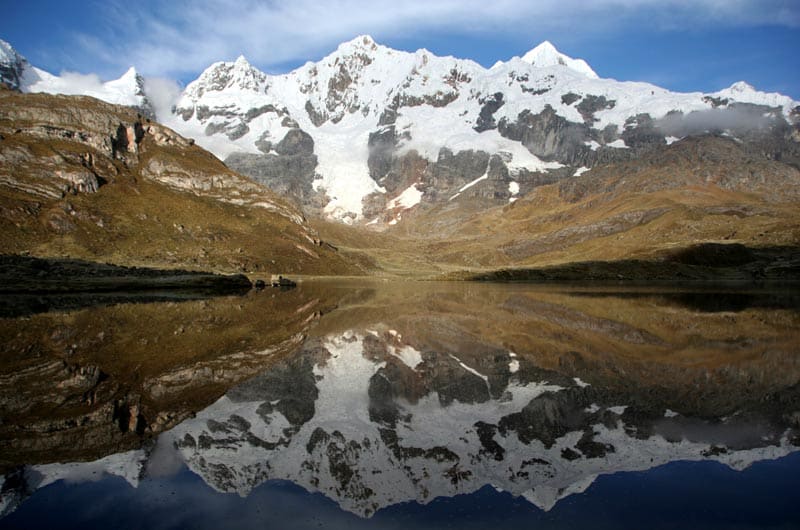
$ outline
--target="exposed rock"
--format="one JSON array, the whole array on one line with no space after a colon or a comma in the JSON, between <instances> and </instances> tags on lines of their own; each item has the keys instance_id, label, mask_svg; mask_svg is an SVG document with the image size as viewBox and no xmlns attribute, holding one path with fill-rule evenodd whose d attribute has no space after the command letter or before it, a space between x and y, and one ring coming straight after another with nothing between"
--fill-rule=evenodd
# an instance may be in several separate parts
<instances>
[{"instance_id":1,"label":"exposed rock","mask_svg":"<svg viewBox=\"0 0 800 530\"><path fill-rule=\"evenodd\" d=\"M605 96L586 95L576 107L583 118L585 123L590 125L597 121L594 117L594 113L601 110L609 109L613 109L617 103L613 100L607 100ZM562 102L565 102L564 97L562 97ZM573 96L575 94L568 94Z\"/></svg>"},{"instance_id":2,"label":"exposed rock","mask_svg":"<svg viewBox=\"0 0 800 530\"><path fill-rule=\"evenodd\" d=\"M576 164L584 157L589 149L584 143L589 139L588 127L570 122L558 115L548 104L543 111L535 115L526 110L519 114L516 122L510 123L505 119L501 119L498 125L498 131L505 137L522 143L530 152L544 160L557 160L569 164Z\"/></svg>"},{"instance_id":3,"label":"exposed rock","mask_svg":"<svg viewBox=\"0 0 800 530\"><path fill-rule=\"evenodd\" d=\"M262 155L243 153L232 153L225 161L227 166L280 194L295 199L300 204L306 207L311 207L315 198L319 195L312 187L317 163L317 155L309 154L281 155L268 154Z\"/></svg>"},{"instance_id":4,"label":"exposed rock","mask_svg":"<svg viewBox=\"0 0 800 530\"><path fill-rule=\"evenodd\" d=\"M470 150L454 153L446 148L441 148L436 162L429 166L425 180L425 191L424 200L429 201L446 200L465 185L484 175L488 169L490 156L487 152Z\"/></svg>"},{"instance_id":5,"label":"exposed rock","mask_svg":"<svg viewBox=\"0 0 800 530\"><path fill-rule=\"evenodd\" d=\"M378 182L381 182L388 174L392 168L394 156L394 151L398 143L394 125L385 125L377 131L370 133L368 141L369 154L368 157L368 165L371 177ZM389 112L394 112L387 109L382 116L382 119Z\"/></svg>"},{"instance_id":6,"label":"exposed rock","mask_svg":"<svg viewBox=\"0 0 800 530\"><path fill-rule=\"evenodd\" d=\"M657 129L653 120L648 114L640 114L636 116L629 118L626 122L624 130L621 136L627 146L631 148L647 148L656 145L661 145L665 144L664 133Z\"/></svg>"},{"instance_id":7,"label":"exposed rock","mask_svg":"<svg viewBox=\"0 0 800 530\"><path fill-rule=\"evenodd\" d=\"M284 138L274 147L275 151L280 155L286 156L307 155L305 156L313 155L314 149L314 142L311 136L300 129L296 128L288 131Z\"/></svg>"},{"instance_id":8,"label":"exposed rock","mask_svg":"<svg viewBox=\"0 0 800 530\"><path fill-rule=\"evenodd\" d=\"M576 101L580 100L582 96L579 95L571 92L567 92L569 93L562 95L561 100L564 105L571 105Z\"/></svg>"},{"instance_id":9,"label":"exposed rock","mask_svg":"<svg viewBox=\"0 0 800 530\"><path fill-rule=\"evenodd\" d=\"M490 96L480 99L479 102L483 105L480 112L478 119L474 128L478 132L483 132L483 131L496 128L496 123L494 117L494 113L502 107L504 103L504 97L502 93L498 92Z\"/></svg>"}]
</instances>

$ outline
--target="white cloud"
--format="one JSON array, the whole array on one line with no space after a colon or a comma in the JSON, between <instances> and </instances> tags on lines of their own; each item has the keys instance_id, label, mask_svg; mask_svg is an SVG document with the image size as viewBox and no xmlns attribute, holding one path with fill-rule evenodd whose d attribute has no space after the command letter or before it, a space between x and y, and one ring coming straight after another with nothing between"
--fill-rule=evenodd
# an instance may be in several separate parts
<instances>
[{"instance_id":1,"label":"white cloud","mask_svg":"<svg viewBox=\"0 0 800 530\"><path fill-rule=\"evenodd\" d=\"M145 80L145 91L155 111L157 119L163 122L171 115L171 109L175 105L181 94L182 88L177 82L166 78L148 77Z\"/></svg>"},{"instance_id":2,"label":"white cloud","mask_svg":"<svg viewBox=\"0 0 800 530\"><path fill-rule=\"evenodd\" d=\"M373 0L369 2L354 0L305 0L283 1L229 0L169 1L143 0L135 3L112 0L98 5L106 24L105 34L114 37L112 42L99 43L95 37L83 35L78 39L83 48L105 62L114 57L120 65L135 64L145 75L172 76L198 72L217 60L232 60L241 53L264 70L287 62L316 59L333 50L336 44L360 34L370 34L377 39L407 38L439 32L454 35L487 37L498 31L519 35L546 35L552 40L580 38L579 34L609 31L631 24L641 29L666 30L677 28L705 28L770 24L800 27L800 6L793 0L597 0L590 2L579 0L497 0L493 2L482 0ZM531 37L531 46L538 43Z\"/></svg>"},{"instance_id":3,"label":"white cloud","mask_svg":"<svg viewBox=\"0 0 800 530\"><path fill-rule=\"evenodd\" d=\"M93 74L84 74L67 71L62 71L60 76L48 82L54 92L65 94L73 94L75 95L100 93L104 91L103 83L97 75Z\"/></svg>"}]
</instances>

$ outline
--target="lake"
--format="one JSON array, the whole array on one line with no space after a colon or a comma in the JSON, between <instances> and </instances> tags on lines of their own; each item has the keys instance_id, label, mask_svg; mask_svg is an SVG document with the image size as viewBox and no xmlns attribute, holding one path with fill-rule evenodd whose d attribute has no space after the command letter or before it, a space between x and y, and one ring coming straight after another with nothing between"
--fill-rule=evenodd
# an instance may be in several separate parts
<instances>
[{"instance_id":1,"label":"lake","mask_svg":"<svg viewBox=\"0 0 800 530\"><path fill-rule=\"evenodd\" d=\"M0 528L729 528L800 527L800 298L795 287L732 289L622 288L554 285L314 280L289 290L269 289L240 296L206 298L185 293L81 298L9 297L0 304L0 474Z\"/></svg>"}]
</instances>

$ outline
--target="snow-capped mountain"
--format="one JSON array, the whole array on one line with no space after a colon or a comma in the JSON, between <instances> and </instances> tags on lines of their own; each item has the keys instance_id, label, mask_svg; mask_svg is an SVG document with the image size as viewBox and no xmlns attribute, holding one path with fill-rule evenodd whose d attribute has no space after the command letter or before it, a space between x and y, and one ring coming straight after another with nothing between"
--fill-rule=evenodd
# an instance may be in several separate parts
<instances>
[{"instance_id":1,"label":"snow-capped mountain","mask_svg":"<svg viewBox=\"0 0 800 530\"><path fill-rule=\"evenodd\" d=\"M132 66L118 79L102 82L95 76L65 72L58 76L33 66L6 41L0 40L0 82L7 84L10 88L24 92L91 96L110 103L134 107L151 117L155 114L145 94L144 79Z\"/></svg>"},{"instance_id":2,"label":"snow-capped mountain","mask_svg":"<svg viewBox=\"0 0 800 530\"><path fill-rule=\"evenodd\" d=\"M750 142L757 136L759 154L767 143L772 157L800 161L800 103L780 94L760 92L743 81L715 93L675 93L651 84L603 79L584 61L563 55L547 40L521 56L485 68L471 60L437 56L424 49L411 53L382 46L366 35L342 44L328 56L282 75L267 75L241 56L233 62L215 62L184 89L171 114L158 119L214 153L232 168L300 202L308 212L348 222L394 224L417 205L477 199L488 206L512 202L540 185L552 183L598 165L633 159L692 134L719 132ZM6 83L21 90L88 94L107 101L149 108L141 77L132 69L117 81L88 83L86 77L67 74L57 77L31 66L4 42L0 70Z\"/></svg>"},{"instance_id":3,"label":"snow-capped mountain","mask_svg":"<svg viewBox=\"0 0 800 530\"><path fill-rule=\"evenodd\" d=\"M547 41L523 55L486 69L472 61L436 56L425 49L410 53L383 47L364 35L341 45L331 55L284 75L271 76L260 72L242 57L231 63L215 63L187 87L176 106L176 116L167 123L226 160L230 166L278 189L302 188L304 205L321 204L324 215L348 221L396 222L405 210L421 202L442 202L476 196L493 203L506 202L530 191L533 187L571 175L579 168L629 158L698 131L751 127L771 128L797 119L799 103L781 95L761 93L743 82L715 93L674 93L651 84L601 79L584 60L568 58ZM718 126L719 114L730 113L730 127ZM302 149L291 149L302 136Z\"/></svg>"},{"instance_id":4,"label":"snow-capped mountain","mask_svg":"<svg viewBox=\"0 0 800 530\"><path fill-rule=\"evenodd\" d=\"M574 59L563 54L558 51L553 44L548 41L544 41L536 47L525 54L522 58L523 61L540 68L561 65L581 73L590 78L597 79L600 78L589 65L583 59Z\"/></svg>"}]
</instances>

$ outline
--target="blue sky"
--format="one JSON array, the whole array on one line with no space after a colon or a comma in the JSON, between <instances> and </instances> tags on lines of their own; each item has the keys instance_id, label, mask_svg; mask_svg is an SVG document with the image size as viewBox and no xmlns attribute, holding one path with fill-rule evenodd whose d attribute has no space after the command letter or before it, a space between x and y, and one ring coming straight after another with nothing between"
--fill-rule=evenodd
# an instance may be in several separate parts
<instances>
[{"instance_id":1,"label":"blue sky","mask_svg":"<svg viewBox=\"0 0 800 530\"><path fill-rule=\"evenodd\" d=\"M33 64L54 73L65 71L97 74L104 79L117 78L132 64L146 76L171 78L185 84L216 60L231 60L243 53L254 65L270 73L285 72L310 60L317 60L334 50L337 44L361 34L371 34L380 44L411 51L424 47L437 54L469 58L487 66L525 52L543 40L551 40L563 54L585 59L601 77L651 82L676 91L715 91L742 79L765 91L778 91L800 100L800 0L590 0L493 0L405 0L328 0L196 0L126 0L1 0L0 37L8 41Z\"/></svg>"}]
</instances>

